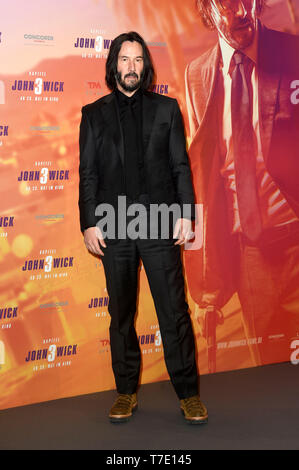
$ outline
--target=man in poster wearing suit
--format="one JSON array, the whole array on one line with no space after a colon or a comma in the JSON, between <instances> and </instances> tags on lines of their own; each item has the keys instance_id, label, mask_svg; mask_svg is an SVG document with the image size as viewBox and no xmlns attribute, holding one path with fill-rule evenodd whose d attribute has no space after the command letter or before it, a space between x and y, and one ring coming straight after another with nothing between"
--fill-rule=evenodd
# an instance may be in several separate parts
<instances>
[{"instance_id":1,"label":"man in poster wearing suit","mask_svg":"<svg viewBox=\"0 0 299 470\"><path fill-rule=\"evenodd\" d=\"M79 203L81 228L88 251L101 257L104 267L109 298L111 356L118 397L109 414L111 422L128 421L137 405L136 393L139 379L141 354L134 324L136 311L138 266L141 258L147 275L159 322L167 368L181 407L187 421L196 424L207 422L207 411L198 394L198 376L195 357L195 347L192 327L185 296L179 245L184 243L190 237L191 219L179 218L174 231L168 239L147 237L132 239L118 235L115 239L103 237L103 230L99 229L96 209L98 205L104 203L116 208L119 196L126 196L128 206L135 203L144 204L148 210L151 204L166 204L193 205L194 199L181 115L177 101L148 91L153 79L154 72L148 48L138 33L123 33L112 41L106 64L106 83L112 93L82 108L82 118L80 128L80 170ZM118 213L116 218L123 215Z\"/></svg>"},{"instance_id":2,"label":"man in poster wearing suit","mask_svg":"<svg viewBox=\"0 0 299 470\"><path fill-rule=\"evenodd\" d=\"M203 320L208 309L220 310L236 291L241 301L243 324L254 364L263 364L289 360L291 339L299 333L299 111L295 97L296 82L299 78L299 45L297 36L271 30L262 25L259 19L264 0L198 0L198 7L205 24L218 33L217 45L191 63L186 70L187 104L192 141L189 151L196 201L203 204L204 232L202 250L186 251L186 272L191 295L199 307L199 319Z\"/></svg>"}]
</instances>

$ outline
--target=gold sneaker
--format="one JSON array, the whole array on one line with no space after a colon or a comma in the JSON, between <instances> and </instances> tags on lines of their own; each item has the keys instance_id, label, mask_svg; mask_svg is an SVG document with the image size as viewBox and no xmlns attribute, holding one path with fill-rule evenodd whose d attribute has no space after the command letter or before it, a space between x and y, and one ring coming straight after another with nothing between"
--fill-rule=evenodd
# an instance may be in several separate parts
<instances>
[{"instance_id":1,"label":"gold sneaker","mask_svg":"<svg viewBox=\"0 0 299 470\"><path fill-rule=\"evenodd\" d=\"M127 422L131 418L132 412L137 409L137 398L136 393L132 394L120 394L111 409L109 414L110 422L116 423Z\"/></svg>"},{"instance_id":2,"label":"gold sneaker","mask_svg":"<svg viewBox=\"0 0 299 470\"><path fill-rule=\"evenodd\" d=\"M200 399L199 395L195 395L195 396L188 398L180 400L181 409L184 415L186 420L191 424L202 424L208 422L208 414L207 409Z\"/></svg>"}]
</instances>

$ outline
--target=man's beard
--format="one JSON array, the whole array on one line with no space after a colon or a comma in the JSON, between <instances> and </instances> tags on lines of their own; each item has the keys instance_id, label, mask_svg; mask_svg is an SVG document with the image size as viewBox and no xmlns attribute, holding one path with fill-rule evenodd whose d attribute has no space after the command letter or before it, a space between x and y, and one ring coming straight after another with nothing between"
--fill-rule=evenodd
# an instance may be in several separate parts
<instances>
[{"instance_id":1,"label":"man's beard","mask_svg":"<svg viewBox=\"0 0 299 470\"><path fill-rule=\"evenodd\" d=\"M122 73L118 72L116 74L116 79L117 81L124 91L131 92L137 90L141 85L143 77L143 71L141 74L139 80L138 79L138 75L134 72L129 73L124 76L124 79L122 79L121 74ZM133 83L127 83L125 82L125 78L130 77L130 76L135 77L137 80Z\"/></svg>"},{"instance_id":2,"label":"man's beard","mask_svg":"<svg viewBox=\"0 0 299 470\"><path fill-rule=\"evenodd\" d=\"M239 49L240 50L245 49L251 45L254 39L255 34L257 29L257 22L255 18L249 16L241 20L236 21L230 28L220 28L220 33L223 38L235 49Z\"/></svg>"}]
</instances>

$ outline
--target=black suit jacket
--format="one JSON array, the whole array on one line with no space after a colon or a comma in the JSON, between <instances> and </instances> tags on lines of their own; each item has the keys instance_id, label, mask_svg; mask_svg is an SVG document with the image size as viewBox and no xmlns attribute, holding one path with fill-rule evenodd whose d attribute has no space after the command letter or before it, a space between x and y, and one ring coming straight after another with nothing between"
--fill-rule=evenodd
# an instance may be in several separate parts
<instances>
[{"instance_id":1,"label":"black suit jacket","mask_svg":"<svg viewBox=\"0 0 299 470\"><path fill-rule=\"evenodd\" d=\"M237 257L228 222L226 195L223 179L220 172L223 160L221 140L222 136L222 116L219 118L219 101L222 97L218 87L220 71L219 67L221 54L218 42L214 47L192 62L186 69L186 84L188 113L192 140L189 151L196 201L203 204L204 222L203 249L185 252L185 263L189 289L194 300L202 307L212 304L220 308L226 303L237 289L237 280L235 268L237 264ZM299 219L299 104L293 104L291 98L293 81L299 79L299 37L268 29L260 24L258 47L258 61L257 68L258 76L259 116L261 140L264 159L267 170L296 214Z\"/></svg>"},{"instance_id":2,"label":"black suit jacket","mask_svg":"<svg viewBox=\"0 0 299 470\"><path fill-rule=\"evenodd\" d=\"M124 166L124 146L116 96L114 92L96 101L83 107L80 128L79 144L80 148L79 185L79 203L81 231L96 225L98 219L95 215L96 206L101 203L109 203L116 207L118 195L125 195ZM150 92L143 92L142 100L143 124L143 151L146 185L143 192L149 194L150 202L157 204L165 203L169 205L173 203L186 204L191 204L193 212L194 198L182 119L177 100Z\"/></svg>"}]
</instances>

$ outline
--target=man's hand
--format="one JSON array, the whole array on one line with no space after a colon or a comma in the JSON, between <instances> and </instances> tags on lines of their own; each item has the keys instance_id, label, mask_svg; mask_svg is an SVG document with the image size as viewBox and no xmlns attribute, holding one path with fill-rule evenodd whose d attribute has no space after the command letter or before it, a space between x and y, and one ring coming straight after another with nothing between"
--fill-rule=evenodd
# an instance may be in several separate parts
<instances>
[{"instance_id":1,"label":"man's hand","mask_svg":"<svg viewBox=\"0 0 299 470\"><path fill-rule=\"evenodd\" d=\"M190 240L194 237L194 233L192 230L192 221L188 219L182 218L181 218L177 220L174 231L173 238L178 238L178 239L175 243L175 245L180 245L184 244Z\"/></svg>"},{"instance_id":2,"label":"man's hand","mask_svg":"<svg viewBox=\"0 0 299 470\"><path fill-rule=\"evenodd\" d=\"M206 334L205 321L206 308L201 308L197 305L199 304L195 304L195 310L194 312L195 318L199 327L199 331L200 335L206 338Z\"/></svg>"},{"instance_id":3,"label":"man's hand","mask_svg":"<svg viewBox=\"0 0 299 470\"><path fill-rule=\"evenodd\" d=\"M84 241L87 249L92 253L98 255L104 256L104 254L100 247L100 245L106 249L106 245L102 234L100 229L96 226L95 227L91 227L85 230L84 233Z\"/></svg>"},{"instance_id":4,"label":"man's hand","mask_svg":"<svg viewBox=\"0 0 299 470\"><path fill-rule=\"evenodd\" d=\"M222 325L224 321L224 317L222 311L211 305L204 308L199 307L199 305L195 303L195 310L194 312L195 318L199 327L199 331L201 336L202 336L206 339L208 339L210 329L216 329L217 325ZM215 313L211 319L211 315L209 318L206 317L210 315ZM207 323L212 321L212 325Z\"/></svg>"}]
</instances>

